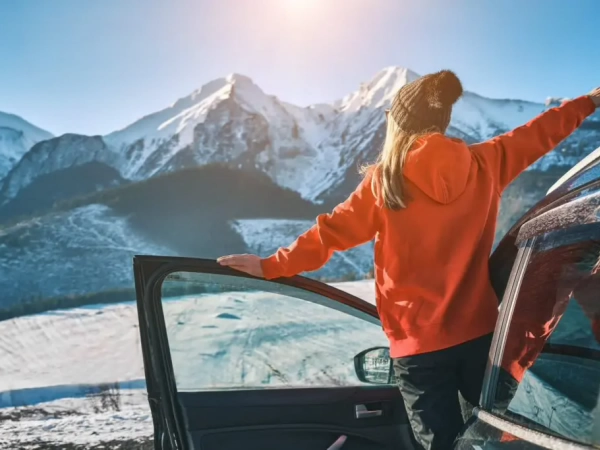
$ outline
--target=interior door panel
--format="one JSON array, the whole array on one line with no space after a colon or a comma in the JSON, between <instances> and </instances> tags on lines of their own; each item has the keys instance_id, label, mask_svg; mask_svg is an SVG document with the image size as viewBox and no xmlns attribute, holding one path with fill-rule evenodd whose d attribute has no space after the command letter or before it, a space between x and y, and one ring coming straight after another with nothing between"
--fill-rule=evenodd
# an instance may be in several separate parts
<instances>
[{"instance_id":1,"label":"interior door panel","mask_svg":"<svg viewBox=\"0 0 600 450\"><path fill-rule=\"evenodd\" d=\"M399 391L393 387L342 387L330 389L274 389L250 391L179 393L178 397L185 419L188 436L194 449L212 450L257 449L326 449L341 435L347 436L343 449L385 449L412 448L411 436L405 411ZM381 411L381 415L356 419L356 405L363 405L370 411Z\"/></svg>"}]
</instances>

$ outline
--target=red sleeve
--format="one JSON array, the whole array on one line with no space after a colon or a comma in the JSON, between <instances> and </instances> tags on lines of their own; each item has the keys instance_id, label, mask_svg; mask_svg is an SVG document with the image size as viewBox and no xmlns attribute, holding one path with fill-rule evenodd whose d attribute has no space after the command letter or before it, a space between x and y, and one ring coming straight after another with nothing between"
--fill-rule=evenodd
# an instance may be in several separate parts
<instances>
[{"instance_id":1,"label":"red sleeve","mask_svg":"<svg viewBox=\"0 0 600 450\"><path fill-rule=\"evenodd\" d=\"M596 106L588 95L564 103L560 106L546 111L526 124L510 132L482 143L471 146L472 151L482 159L489 168L493 176L497 181L499 191L503 191L518 175L544 155L549 152L578 128L586 118L595 112Z\"/></svg>"},{"instance_id":2,"label":"red sleeve","mask_svg":"<svg viewBox=\"0 0 600 450\"><path fill-rule=\"evenodd\" d=\"M373 239L378 229L378 206L371 187L372 174L365 178L349 198L335 208L332 213L319 215L316 220L316 224L303 234L287 248L281 248L273 255L261 261L263 272L266 279L294 276L303 272L317 270L326 264L335 251L343 251L365 243Z\"/></svg>"}]
</instances>

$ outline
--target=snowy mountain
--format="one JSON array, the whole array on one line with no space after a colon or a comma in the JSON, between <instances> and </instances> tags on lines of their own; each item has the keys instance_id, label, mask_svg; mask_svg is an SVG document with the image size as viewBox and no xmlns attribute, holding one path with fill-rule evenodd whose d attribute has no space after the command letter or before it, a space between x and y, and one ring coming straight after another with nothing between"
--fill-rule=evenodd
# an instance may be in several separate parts
<instances>
[{"instance_id":1,"label":"snowy mountain","mask_svg":"<svg viewBox=\"0 0 600 450\"><path fill-rule=\"evenodd\" d=\"M388 67L350 94L330 105L294 106L264 92L248 77L236 74L212 81L167 108L148 115L126 127L102 137L68 134L53 138L26 129L23 142L36 144L0 180L0 267L0 287L7 293L0 306L19 305L32 299L77 294L98 287L89 278L101 271L107 291L129 285L132 279L110 272L133 254L160 250L175 255L214 257L227 252L250 251L266 255L279 246L289 244L298 233L308 228L315 217L346 197L359 181L358 166L374 160L381 147L385 130L383 110L388 107L397 89L420 76L404 68ZM600 145L600 113L596 114L567 140L520 177L505 191L497 232L499 237L573 164ZM519 126L561 100L551 98L545 103L489 99L467 91L455 106L449 133L470 142L481 141ZM364 277L373 263L369 245L344 255L336 255L330 265L314 276L326 278ZM39 277L16 274L10 267L32 268L37 258L53 276L43 288L32 286ZM97 234L108 249L105 253L80 245L79 233ZM120 244L111 244L111 222L122 230ZM71 228L83 217L94 219L74 233ZM77 267L61 263L73 253ZM52 261L60 263L50 271Z\"/></svg>"},{"instance_id":2,"label":"snowy mountain","mask_svg":"<svg viewBox=\"0 0 600 450\"><path fill-rule=\"evenodd\" d=\"M112 154L100 136L91 137L71 134L64 135L39 142L31 148L6 176L0 184L0 219L12 216L30 215L35 212L52 207L56 201L86 194L120 184L126 181L120 175L115 166Z\"/></svg>"},{"instance_id":3,"label":"snowy mountain","mask_svg":"<svg viewBox=\"0 0 600 450\"><path fill-rule=\"evenodd\" d=\"M0 180L4 177L32 146L38 142L52 138L52 134L35 126L16 115L0 112Z\"/></svg>"},{"instance_id":4,"label":"snowy mountain","mask_svg":"<svg viewBox=\"0 0 600 450\"><path fill-rule=\"evenodd\" d=\"M383 70L356 91L330 105L294 106L266 93L248 77L236 74L212 81L169 107L149 115L122 129L103 137L63 136L58 141L37 146L17 165L4 182L0 196L0 204L8 202L39 175L95 161L111 166L126 180L137 181L183 168L219 162L245 170L260 170L281 186L294 190L310 201L338 201L357 180L357 166L374 159L381 145L384 133L384 109L388 107L397 89L419 76L405 68L390 67ZM547 108L546 104L512 100L493 100L467 91L455 106L449 133L470 142L484 140L523 124ZM577 134L557 150L539 162L534 168L542 170L555 166L568 167L597 144L600 129L592 127Z\"/></svg>"},{"instance_id":5,"label":"snowy mountain","mask_svg":"<svg viewBox=\"0 0 600 450\"><path fill-rule=\"evenodd\" d=\"M168 108L148 116L123 129L105 137L108 147L125 159L118 168L124 178L136 180L185 167L223 161L232 167L261 170L270 176L278 185L297 191L307 200L325 200L350 176L354 184L357 165L375 159L383 138L385 121L382 111L389 106L394 95L401 86L420 77L416 73L397 67L390 67L383 70L357 90L331 105L316 105L305 108L296 107L264 92L250 78L235 74L209 83L187 97L180 99ZM515 100L492 100L467 92L455 106L449 133L471 142L484 140L523 124L544 110L547 105ZM574 164L569 155L559 153L539 163L543 167ZM348 189L342 186L343 196Z\"/></svg>"}]
</instances>

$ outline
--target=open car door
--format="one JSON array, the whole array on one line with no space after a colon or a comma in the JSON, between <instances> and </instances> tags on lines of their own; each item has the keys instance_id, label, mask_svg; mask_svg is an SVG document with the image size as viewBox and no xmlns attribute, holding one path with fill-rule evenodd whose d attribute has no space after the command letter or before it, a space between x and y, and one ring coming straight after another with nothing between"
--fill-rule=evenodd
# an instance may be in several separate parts
<instances>
[{"instance_id":1,"label":"open car door","mask_svg":"<svg viewBox=\"0 0 600 450\"><path fill-rule=\"evenodd\" d=\"M135 256L134 267L141 338L148 395L154 423L156 449L249 450L324 450L342 445L342 449L408 449L412 447L412 436L400 393L387 377L387 366L381 372L385 379L379 384L364 383L364 368L355 364L355 356L377 347L384 354L388 343L380 325L375 306L338 289L303 277L266 281L224 268L211 260L168 257ZM390 359L381 358L385 366ZM371 368L377 370L377 360Z\"/></svg>"}]
</instances>

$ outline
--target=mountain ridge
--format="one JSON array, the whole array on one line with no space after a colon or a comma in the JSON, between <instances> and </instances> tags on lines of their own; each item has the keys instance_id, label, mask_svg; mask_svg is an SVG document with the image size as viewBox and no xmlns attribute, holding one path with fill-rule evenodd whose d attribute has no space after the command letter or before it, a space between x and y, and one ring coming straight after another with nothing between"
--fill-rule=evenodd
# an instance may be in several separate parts
<instances>
[{"instance_id":1,"label":"mountain ridge","mask_svg":"<svg viewBox=\"0 0 600 450\"><path fill-rule=\"evenodd\" d=\"M280 100L277 96L268 94L249 77L235 73L210 81L167 107L147 115L120 129L103 136L61 135L56 145L45 145L45 151L32 147L26 154L37 154L34 168L23 155L1 182L0 204L7 202L32 181L32 174L47 174L50 160L53 171L94 161L112 166L124 180L135 181L187 167L222 162L234 167L262 171L283 187L297 191L306 199L317 203L327 201L331 195L338 200L337 192L347 192L346 186L355 182L357 166L374 160L383 140L385 119L382 113L401 86L420 77L417 73L397 66L387 66L353 92L330 104L322 103L302 107ZM521 125L551 106L548 100L538 103L514 99L490 99L467 90L454 107L449 133L470 143L485 140ZM575 161L563 152L555 152L538 163L542 170L551 166L571 166ZM83 149L73 138L70 144L67 136L78 136L89 141L92 150ZM103 143L101 152L91 144L99 138Z\"/></svg>"}]
</instances>

